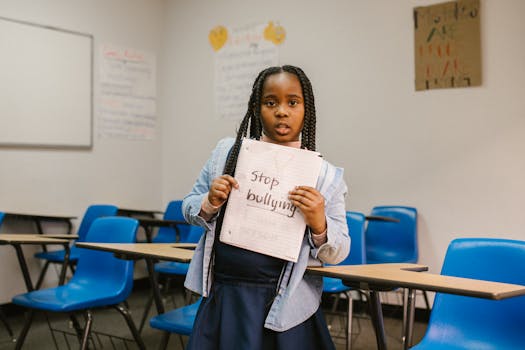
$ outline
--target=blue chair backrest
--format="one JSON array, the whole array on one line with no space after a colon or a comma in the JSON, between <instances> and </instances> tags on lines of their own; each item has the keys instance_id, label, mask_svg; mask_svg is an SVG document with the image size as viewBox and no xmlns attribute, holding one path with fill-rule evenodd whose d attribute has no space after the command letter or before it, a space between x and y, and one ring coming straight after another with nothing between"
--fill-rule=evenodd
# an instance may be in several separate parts
<instances>
[{"instance_id":1,"label":"blue chair backrest","mask_svg":"<svg viewBox=\"0 0 525 350\"><path fill-rule=\"evenodd\" d=\"M134 262L131 260L124 260L116 258L111 252L106 252L95 250L78 248L79 253L79 257L76 271L69 283L85 284L92 283L94 294L98 288L115 290L114 289L120 290L119 295L124 298L128 296L132 289L133 283L133 270ZM132 243L136 242L136 232L139 224L137 219L126 217L105 217L94 220L87 234L86 238L89 242L106 243Z\"/></svg>"},{"instance_id":2,"label":"blue chair backrest","mask_svg":"<svg viewBox=\"0 0 525 350\"><path fill-rule=\"evenodd\" d=\"M399 220L399 222L393 222L374 220L368 221L366 232L366 255L367 263L416 263L418 259L417 224L417 211L414 207L398 206L376 206L371 210L371 215L376 216L382 216L394 218Z\"/></svg>"},{"instance_id":3,"label":"blue chair backrest","mask_svg":"<svg viewBox=\"0 0 525 350\"><path fill-rule=\"evenodd\" d=\"M190 243L197 243L204 231L204 229L200 227L192 225L178 225L180 235L179 242ZM164 220L186 221L182 213L182 200L174 200L169 203L163 217ZM160 227L156 235L153 239L153 243L169 243L176 242L176 232L174 228L168 227Z\"/></svg>"},{"instance_id":4,"label":"blue chair backrest","mask_svg":"<svg viewBox=\"0 0 525 350\"><path fill-rule=\"evenodd\" d=\"M95 204L88 207L84 215L77 232L78 236L79 236L78 241L81 242L85 242L87 234L91 226L95 219L102 217L109 216L116 216L118 209L115 205L107 205Z\"/></svg>"},{"instance_id":5,"label":"blue chair backrest","mask_svg":"<svg viewBox=\"0 0 525 350\"><path fill-rule=\"evenodd\" d=\"M359 212L347 211L346 216L347 223L351 240L351 246L349 255L339 264L344 265L353 265L366 264L365 236L365 215Z\"/></svg>"},{"instance_id":6,"label":"blue chair backrest","mask_svg":"<svg viewBox=\"0 0 525 350\"><path fill-rule=\"evenodd\" d=\"M5 216L4 212L0 212L0 227L3 221L4 217L4 214Z\"/></svg>"},{"instance_id":7,"label":"blue chair backrest","mask_svg":"<svg viewBox=\"0 0 525 350\"><path fill-rule=\"evenodd\" d=\"M437 339L438 341L453 344L454 348L499 349L522 349L525 343L525 296L509 298L499 301L437 293L435 298L428 329L425 337ZM441 273L445 275L478 279L491 281L525 285L525 241L488 238L465 238L452 241L448 247Z\"/></svg>"}]
</instances>

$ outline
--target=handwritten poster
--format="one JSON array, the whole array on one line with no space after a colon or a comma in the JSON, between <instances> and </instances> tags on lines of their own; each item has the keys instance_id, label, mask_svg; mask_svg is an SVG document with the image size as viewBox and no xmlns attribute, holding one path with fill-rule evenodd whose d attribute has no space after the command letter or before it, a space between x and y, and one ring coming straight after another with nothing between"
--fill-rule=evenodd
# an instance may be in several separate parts
<instances>
[{"instance_id":1,"label":"handwritten poster","mask_svg":"<svg viewBox=\"0 0 525 350\"><path fill-rule=\"evenodd\" d=\"M295 262L297 261L306 226L304 218L299 210L288 200L288 192L298 185L303 185L315 187L321 167L322 159L318 153L244 138L241 148L235 173L235 177L239 184L239 188L231 192L226 209L220 238L222 242L260 253Z\"/></svg>"},{"instance_id":2,"label":"handwritten poster","mask_svg":"<svg viewBox=\"0 0 525 350\"><path fill-rule=\"evenodd\" d=\"M117 47L112 45L102 45L100 51L100 93L98 113L98 137L134 139L139 140L150 140L154 138L157 120L156 111L156 59L154 53L128 48Z\"/></svg>"},{"instance_id":3,"label":"handwritten poster","mask_svg":"<svg viewBox=\"0 0 525 350\"><path fill-rule=\"evenodd\" d=\"M415 44L415 80L416 90L421 90L477 86L481 85L481 60L480 37L480 0L459 0L423 7L415 7L414 12Z\"/></svg>"},{"instance_id":4,"label":"handwritten poster","mask_svg":"<svg viewBox=\"0 0 525 350\"><path fill-rule=\"evenodd\" d=\"M284 41L285 33L283 28L274 22L270 22L265 24L249 25L231 29L222 26L218 26L211 30L209 36L210 44L215 52L215 92L215 103L216 115L221 119L239 120L243 118L246 112L249 98L254 80L260 71L270 66L279 65L279 52L278 45Z\"/></svg>"}]
</instances>

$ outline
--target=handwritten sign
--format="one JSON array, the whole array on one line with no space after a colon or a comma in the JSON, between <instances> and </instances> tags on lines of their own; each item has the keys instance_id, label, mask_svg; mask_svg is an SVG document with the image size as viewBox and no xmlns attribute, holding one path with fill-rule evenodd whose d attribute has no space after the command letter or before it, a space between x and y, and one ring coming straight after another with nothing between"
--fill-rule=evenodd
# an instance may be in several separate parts
<instances>
[{"instance_id":1,"label":"handwritten sign","mask_svg":"<svg viewBox=\"0 0 525 350\"><path fill-rule=\"evenodd\" d=\"M248 25L230 29L220 26L210 32L209 40L215 52L215 104L216 114L219 119L239 120L243 118L246 111L253 83L259 72L267 67L279 65L279 51L278 46L284 39L283 28L279 33L272 21L272 30L268 30L269 24Z\"/></svg>"},{"instance_id":2,"label":"handwritten sign","mask_svg":"<svg viewBox=\"0 0 525 350\"><path fill-rule=\"evenodd\" d=\"M415 76L416 90L424 90L440 88L468 87L481 85L480 13L480 7L479 0L460 0L423 7L414 8L415 48Z\"/></svg>"},{"instance_id":3,"label":"handwritten sign","mask_svg":"<svg viewBox=\"0 0 525 350\"><path fill-rule=\"evenodd\" d=\"M260 253L295 262L297 261L306 226L304 218L299 210L288 200L288 194L295 186L302 185L315 187L319 174L322 162L319 153L315 152L258 141L248 139L244 139L240 151L236 168L235 177L239 183L239 189L232 191L227 205L220 238L222 242Z\"/></svg>"},{"instance_id":4,"label":"handwritten sign","mask_svg":"<svg viewBox=\"0 0 525 350\"><path fill-rule=\"evenodd\" d=\"M129 48L123 48L110 45L101 45L100 74L100 96L98 114L99 120L98 137L135 139L140 140L150 140L155 137L156 121L156 73L155 56L151 53Z\"/></svg>"}]
</instances>

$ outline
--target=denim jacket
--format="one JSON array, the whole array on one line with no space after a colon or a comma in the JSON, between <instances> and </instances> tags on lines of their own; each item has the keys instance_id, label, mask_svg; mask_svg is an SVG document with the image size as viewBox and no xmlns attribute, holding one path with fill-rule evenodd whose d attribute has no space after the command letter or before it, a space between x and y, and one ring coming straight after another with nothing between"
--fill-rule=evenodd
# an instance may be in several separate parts
<instances>
[{"instance_id":1,"label":"denim jacket","mask_svg":"<svg viewBox=\"0 0 525 350\"><path fill-rule=\"evenodd\" d=\"M325 200L325 210L327 222L327 242L318 248L314 246L309 232L304 237L297 263L287 262L283 274L282 282L265 321L265 327L275 331L285 331L305 321L316 312L319 306L322 292L322 277L305 274L306 266L319 266L323 263L336 264L340 262L348 255L350 247L350 239L347 228L344 196L346 195L347 188L343 178L343 169L335 167L324 160L316 187L321 193ZM185 280L185 287L207 298L211 287L213 276L209 276L212 248L214 240L216 217L207 222L199 215L203 198L207 194L213 179L222 175L228 153L235 140L231 138L226 138L219 141L211 156L203 168L192 190L183 200L182 208L185 219L191 224L204 227L206 231L198 243Z\"/></svg>"}]
</instances>

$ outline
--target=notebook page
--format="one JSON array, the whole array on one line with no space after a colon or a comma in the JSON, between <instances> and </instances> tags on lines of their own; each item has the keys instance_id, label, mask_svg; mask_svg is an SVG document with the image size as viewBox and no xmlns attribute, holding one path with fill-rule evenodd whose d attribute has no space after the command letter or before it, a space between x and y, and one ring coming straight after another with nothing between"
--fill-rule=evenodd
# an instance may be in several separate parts
<instances>
[{"instance_id":1,"label":"notebook page","mask_svg":"<svg viewBox=\"0 0 525 350\"><path fill-rule=\"evenodd\" d=\"M321 167L322 159L320 153L248 139L243 139L235 173L235 177L239 184L239 189L233 189L230 195L223 222L220 238L222 242L260 253L295 262L297 261L306 225L303 217L299 209L292 205L288 198L288 192L296 186L301 185L315 187Z\"/></svg>"}]
</instances>

